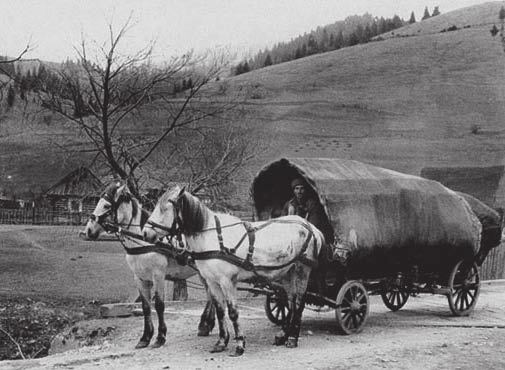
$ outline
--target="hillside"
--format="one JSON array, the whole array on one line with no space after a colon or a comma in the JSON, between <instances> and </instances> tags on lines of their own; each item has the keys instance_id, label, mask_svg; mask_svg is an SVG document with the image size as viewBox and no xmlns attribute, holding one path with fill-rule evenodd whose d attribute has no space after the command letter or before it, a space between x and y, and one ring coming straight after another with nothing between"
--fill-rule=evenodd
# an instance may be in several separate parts
<instances>
[{"instance_id":1,"label":"hillside","mask_svg":"<svg viewBox=\"0 0 505 370\"><path fill-rule=\"evenodd\" d=\"M253 175L264 163L280 156L310 156L350 158L417 175L426 167L473 167L502 165L505 152L505 136L502 117L505 113L505 54L497 36L493 38L489 31L495 20L498 26L498 13L503 2L492 2L450 12L397 30L384 36L384 40L342 49L265 68L217 82L228 84L228 93L247 85L252 97L248 102L246 123L254 128L262 149L260 155L244 173L242 191L245 198ZM15 172L21 186L37 184L47 185L64 174L80 158L69 157L59 148L47 148L39 138L43 125L38 125L37 133L18 132L19 126L14 121L0 125L0 155L2 172ZM68 147L74 140L60 132ZM439 32L453 25L458 29L451 32ZM53 131L56 126L53 121L48 127ZM18 133L10 136L6 130Z\"/></svg>"},{"instance_id":2,"label":"hillside","mask_svg":"<svg viewBox=\"0 0 505 370\"><path fill-rule=\"evenodd\" d=\"M493 38L490 33L492 13L498 21L498 12L503 3L494 2L455 11L394 31L414 37L390 37L385 40L343 49L265 68L235 77L230 81L234 86L251 85L265 97L254 101L256 111L253 121L265 124L264 140L272 138L271 150L265 157L291 156L313 156L351 158L418 175L426 167L442 167L503 165L504 151L503 117L505 112L505 58L498 37ZM461 19L465 27L452 32L439 32L455 19Z\"/></svg>"}]
</instances>

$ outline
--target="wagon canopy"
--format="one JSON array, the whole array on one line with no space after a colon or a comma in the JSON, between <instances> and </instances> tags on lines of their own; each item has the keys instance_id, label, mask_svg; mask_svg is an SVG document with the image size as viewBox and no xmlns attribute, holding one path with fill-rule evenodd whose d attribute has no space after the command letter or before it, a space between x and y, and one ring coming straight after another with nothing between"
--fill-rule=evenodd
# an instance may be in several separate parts
<instances>
[{"instance_id":1,"label":"wagon canopy","mask_svg":"<svg viewBox=\"0 0 505 370\"><path fill-rule=\"evenodd\" d=\"M481 224L472 211L467 201L460 195L435 181L401 173L351 160L328 158L284 158L266 165L253 180L251 192L258 218L262 220L280 216L284 205L292 196L290 182L297 177L304 177L309 187L309 193L318 198L324 207L338 241L348 249L348 261L362 266L359 270L370 270L369 264L401 264L405 263L424 264L446 264L462 258L471 258L477 253L480 243Z\"/></svg>"}]
</instances>

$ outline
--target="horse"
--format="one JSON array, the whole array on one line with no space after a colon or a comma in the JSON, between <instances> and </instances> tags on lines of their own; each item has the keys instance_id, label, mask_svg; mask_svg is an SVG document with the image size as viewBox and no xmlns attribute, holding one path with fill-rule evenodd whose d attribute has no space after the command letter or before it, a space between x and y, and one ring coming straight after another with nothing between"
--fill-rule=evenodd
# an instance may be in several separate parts
<instances>
[{"instance_id":1,"label":"horse","mask_svg":"<svg viewBox=\"0 0 505 370\"><path fill-rule=\"evenodd\" d=\"M173 249L145 243L141 237L141 229L148 217L147 213L125 185L114 183L108 186L99 200L93 213L87 223L84 234L91 240L97 239L99 235L107 231L118 231L119 238L126 251L126 260L134 276L141 300L144 319L144 330L136 348L143 348L148 346L154 334L154 330L151 315L151 294L154 290L154 306L156 310L158 319L158 335L153 347L160 347L165 343L167 329L164 318L165 303L165 279L171 280L186 279L197 274L197 269L187 264L181 265L178 260L181 254L173 253ZM208 336L215 324L215 307L206 288L208 297L206 306L202 314L198 329L198 336Z\"/></svg>"},{"instance_id":2,"label":"horse","mask_svg":"<svg viewBox=\"0 0 505 370\"><path fill-rule=\"evenodd\" d=\"M304 296L307 289L310 271L316 266L319 254L325 241L321 232L306 220L298 216L285 216L261 222L245 222L232 215L213 212L196 197L177 185L164 193L158 201L154 210L144 226L143 233L145 241L153 242L158 238L177 236L182 233L186 240L186 245L201 275L205 280L216 305L219 330L219 339L210 352L220 352L226 349L230 336L224 320L226 307L234 329L236 347L233 356L241 356L245 350L245 339L238 321L239 315L237 304L237 282L260 283L286 293L290 313L280 333L275 336L274 344L292 348L297 347L302 315L305 303ZM244 245L247 239L250 245Z\"/></svg>"}]
</instances>

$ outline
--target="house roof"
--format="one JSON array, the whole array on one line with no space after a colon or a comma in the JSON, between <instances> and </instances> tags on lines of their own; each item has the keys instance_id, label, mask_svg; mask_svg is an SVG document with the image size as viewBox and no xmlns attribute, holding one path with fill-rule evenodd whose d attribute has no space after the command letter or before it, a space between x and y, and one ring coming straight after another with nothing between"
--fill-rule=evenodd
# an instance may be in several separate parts
<instances>
[{"instance_id":1,"label":"house roof","mask_svg":"<svg viewBox=\"0 0 505 370\"><path fill-rule=\"evenodd\" d=\"M103 189L104 185L87 167L79 167L64 177L46 191L45 195L72 196L77 196L81 197L90 196L98 196Z\"/></svg>"}]
</instances>

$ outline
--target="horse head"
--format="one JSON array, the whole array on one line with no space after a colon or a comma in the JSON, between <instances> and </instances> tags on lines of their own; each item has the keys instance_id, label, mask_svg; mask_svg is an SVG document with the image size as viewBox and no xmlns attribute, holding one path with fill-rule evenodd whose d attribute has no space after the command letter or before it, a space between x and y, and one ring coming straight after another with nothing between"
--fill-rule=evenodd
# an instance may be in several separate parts
<instances>
[{"instance_id":1,"label":"horse head","mask_svg":"<svg viewBox=\"0 0 505 370\"><path fill-rule=\"evenodd\" d=\"M134 197L126 185L120 183L114 182L107 187L102 194L95 208L88 221L85 229L85 233L88 238L94 240L98 238L101 233L115 231L118 226L130 225L137 214L139 206Z\"/></svg>"},{"instance_id":2,"label":"horse head","mask_svg":"<svg viewBox=\"0 0 505 370\"><path fill-rule=\"evenodd\" d=\"M143 235L145 240L151 243L166 236L174 236L181 227L179 213L180 205L185 194L185 189L178 186L175 186L165 191L158 200L154 209L143 228Z\"/></svg>"}]
</instances>

